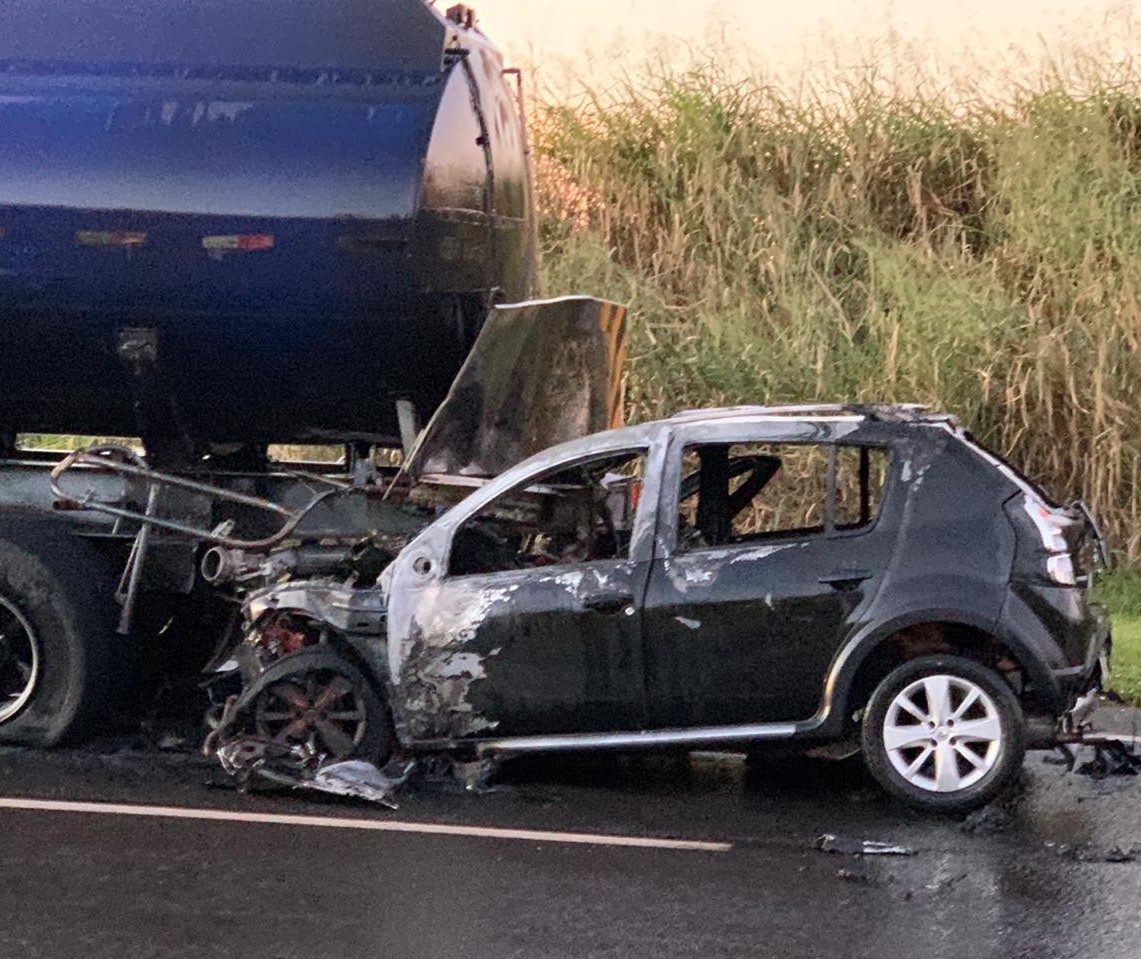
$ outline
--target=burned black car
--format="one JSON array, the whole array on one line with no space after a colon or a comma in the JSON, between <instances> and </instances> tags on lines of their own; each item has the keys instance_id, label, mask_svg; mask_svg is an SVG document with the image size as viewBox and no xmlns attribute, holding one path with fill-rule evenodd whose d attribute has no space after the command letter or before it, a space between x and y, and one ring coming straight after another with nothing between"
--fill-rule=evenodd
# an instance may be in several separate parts
<instances>
[{"instance_id":1,"label":"burned black car","mask_svg":"<svg viewBox=\"0 0 1141 959\"><path fill-rule=\"evenodd\" d=\"M1016 774L1035 728L1052 728L1103 677L1109 641L1107 620L1088 596L1101 539L1084 507L1058 507L1019 473L975 443L951 418L908 407L758 407L700 411L563 444L528 460L473 493L414 538L372 586L322 579L292 581L253 592L246 602L247 629L238 658L245 666L245 690L227 712L220 739L251 735L340 759L438 751L475 756L603 748L718 746L749 749L779 740L810 744L860 737L868 769L889 792L924 808L959 811L987 802Z\"/></svg>"}]
</instances>

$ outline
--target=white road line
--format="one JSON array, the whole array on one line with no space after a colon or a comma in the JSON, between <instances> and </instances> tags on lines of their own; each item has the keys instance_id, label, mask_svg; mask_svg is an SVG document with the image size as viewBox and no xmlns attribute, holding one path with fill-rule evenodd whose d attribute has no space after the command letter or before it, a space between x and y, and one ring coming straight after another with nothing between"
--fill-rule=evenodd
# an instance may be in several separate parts
<instances>
[{"instance_id":1,"label":"white road line","mask_svg":"<svg viewBox=\"0 0 1141 959\"><path fill-rule=\"evenodd\" d=\"M731 843L631 836L498 828L398 821L383 819L365 819L245 812L192 808L13 798L0 798L0 809L48 812L83 813L100 815L284 825L380 832L390 832L482 838L543 843L573 844L703 852L726 852L732 849Z\"/></svg>"}]
</instances>

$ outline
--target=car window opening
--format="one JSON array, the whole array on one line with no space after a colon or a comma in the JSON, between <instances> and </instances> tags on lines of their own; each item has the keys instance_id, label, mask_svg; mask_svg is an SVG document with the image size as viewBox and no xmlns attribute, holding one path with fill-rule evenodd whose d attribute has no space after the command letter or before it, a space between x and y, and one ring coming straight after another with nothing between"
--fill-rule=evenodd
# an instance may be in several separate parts
<instances>
[{"instance_id":1,"label":"car window opening","mask_svg":"<svg viewBox=\"0 0 1141 959\"><path fill-rule=\"evenodd\" d=\"M678 545L682 551L764 540L794 538L860 529L871 525L878 514L888 474L889 453L877 447L812 444L702 444L685 449L679 503Z\"/></svg>"},{"instance_id":2,"label":"car window opening","mask_svg":"<svg viewBox=\"0 0 1141 959\"><path fill-rule=\"evenodd\" d=\"M464 523L455 534L449 566L449 575L489 574L509 570L559 566L598 561L627 559L645 470L644 450L606 455L529 480L491 502Z\"/></svg>"}]
</instances>

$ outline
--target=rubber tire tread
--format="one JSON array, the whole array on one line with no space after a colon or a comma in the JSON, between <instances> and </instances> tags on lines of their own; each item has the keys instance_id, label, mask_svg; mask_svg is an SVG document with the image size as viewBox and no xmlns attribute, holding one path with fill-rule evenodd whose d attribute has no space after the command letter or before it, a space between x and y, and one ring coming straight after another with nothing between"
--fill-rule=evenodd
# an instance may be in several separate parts
<instances>
[{"instance_id":1,"label":"rubber tire tread","mask_svg":"<svg viewBox=\"0 0 1141 959\"><path fill-rule=\"evenodd\" d=\"M1012 689L998 673L974 660L954 655L933 655L910 660L893 670L875 689L864 712L861 733L864 761L870 773L886 791L914 807L929 811L950 813L971 811L991 801L1017 777L1022 767L1026 749L1026 727L1021 707ZM887 711L894 697L918 678L941 673L959 676L980 686L994 700L1003 728L1003 750L998 762L985 777L967 789L951 793L934 793L908 783L892 766L882 741L882 730Z\"/></svg>"},{"instance_id":2,"label":"rubber tire tread","mask_svg":"<svg viewBox=\"0 0 1141 959\"><path fill-rule=\"evenodd\" d=\"M135 648L132 640L114 633L119 607L115 600L116 579L110 561L76 533L70 521L47 514L13 511L0 513L0 593L28 619L40 642L40 675L35 693L22 711L0 726L0 743L52 747L89 737L109 710L119 704L134 678Z\"/></svg>"}]
</instances>

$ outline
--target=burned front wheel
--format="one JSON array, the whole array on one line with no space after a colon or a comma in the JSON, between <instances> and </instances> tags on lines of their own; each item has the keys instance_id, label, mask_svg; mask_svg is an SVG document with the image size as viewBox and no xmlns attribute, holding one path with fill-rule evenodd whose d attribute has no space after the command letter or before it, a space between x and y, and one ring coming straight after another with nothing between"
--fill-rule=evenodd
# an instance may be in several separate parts
<instances>
[{"instance_id":1,"label":"burned front wheel","mask_svg":"<svg viewBox=\"0 0 1141 959\"><path fill-rule=\"evenodd\" d=\"M989 802L1019 774L1025 751L1025 727L1020 705L1007 683L994 671L973 660L950 655L924 657L903 664L887 676L873 694L864 713L862 734L864 758L869 770L885 789L914 806L944 812L966 811Z\"/></svg>"},{"instance_id":2,"label":"burned front wheel","mask_svg":"<svg viewBox=\"0 0 1141 959\"><path fill-rule=\"evenodd\" d=\"M374 686L350 662L337 660L320 666L306 666L301 663L278 678L265 683L253 704L252 714L257 736L288 746L306 746L315 753L335 759L363 758L381 765L391 752L394 738L388 713Z\"/></svg>"}]
</instances>

